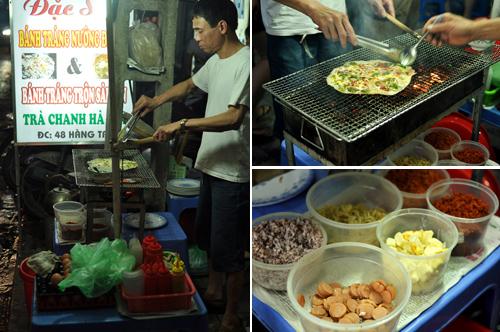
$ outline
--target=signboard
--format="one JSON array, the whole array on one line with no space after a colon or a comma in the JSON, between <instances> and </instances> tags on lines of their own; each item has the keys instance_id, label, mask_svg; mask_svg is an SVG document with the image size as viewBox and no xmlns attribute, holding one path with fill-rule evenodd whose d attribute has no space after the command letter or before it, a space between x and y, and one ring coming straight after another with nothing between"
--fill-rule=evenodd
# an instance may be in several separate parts
<instances>
[{"instance_id":1,"label":"signboard","mask_svg":"<svg viewBox=\"0 0 500 332\"><path fill-rule=\"evenodd\" d=\"M106 23L106 0L14 0L12 4L12 44L14 59L16 123L17 144L78 144L103 143L105 138L105 128L108 93L108 77ZM124 110L131 113L132 105L128 89L124 85Z\"/></svg>"}]
</instances>

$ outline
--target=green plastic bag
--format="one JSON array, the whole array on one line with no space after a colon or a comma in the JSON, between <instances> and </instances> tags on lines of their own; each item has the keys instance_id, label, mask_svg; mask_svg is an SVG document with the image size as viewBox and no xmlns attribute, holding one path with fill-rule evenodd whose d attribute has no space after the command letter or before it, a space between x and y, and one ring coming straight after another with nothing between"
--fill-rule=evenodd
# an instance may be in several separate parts
<instances>
[{"instance_id":1,"label":"green plastic bag","mask_svg":"<svg viewBox=\"0 0 500 332\"><path fill-rule=\"evenodd\" d=\"M199 248L198 246L194 245L190 246L188 251L190 267L192 273L198 274L202 274L207 272L208 270L208 264L207 253Z\"/></svg>"},{"instance_id":2,"label":"green plastic bag","mask_svg":"<svg viewBox=\"0 0 500 332\"><path fill-rule=\"evenodd\" d=\"M104 238L99 243L87 245L76 244L71 250L72 266L72 270L69 276L59 283L59 289L62 291L69 287L74 286L78 287L87 298L92 298L100 296L106 293L122 281L122 275L124 271L131 271L135 265L135 257L129 251L125 240L115 240L111 243L108 238Z\"/></svg>"}]
</instances>

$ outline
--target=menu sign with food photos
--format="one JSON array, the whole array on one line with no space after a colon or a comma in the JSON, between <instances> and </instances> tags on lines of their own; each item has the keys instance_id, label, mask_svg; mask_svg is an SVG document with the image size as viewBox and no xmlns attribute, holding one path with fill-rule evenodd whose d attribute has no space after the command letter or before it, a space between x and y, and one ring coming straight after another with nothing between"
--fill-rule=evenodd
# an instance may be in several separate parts
<instances>
[{"instance_id":1,"label":"menu sign with food photos","mask_svg":"<svg viewBox=\"0 0 500 332\"><path fill-rule=\"evenodd\" d=\"M103 143L105 138L105 129L108 94L108 69L106 27L106 1L98 0L12 0L12 26L14 62L17 144L62 144ZM132 105L127 84L124 88L124 110L131 113Z\"/></svg>"}]
</instances>

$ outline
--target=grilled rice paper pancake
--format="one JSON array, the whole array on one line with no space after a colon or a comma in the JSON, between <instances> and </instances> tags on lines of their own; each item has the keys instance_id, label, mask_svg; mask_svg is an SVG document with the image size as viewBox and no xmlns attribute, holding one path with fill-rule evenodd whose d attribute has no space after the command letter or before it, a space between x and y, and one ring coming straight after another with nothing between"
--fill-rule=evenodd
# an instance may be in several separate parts
<instances>
[{"instance_id":1,"label":"grilled rice paper pancake","mask_svg":"<svg viewBox=\"0 0 500 332\"><path fill-rule=\"evenodd\" d=\"M370 61L353 61L347 62L343 65L334 69L327 78L327 83L341 93L350 94L369 94L394 95L405 89L410 84L411 79L415 72L411 67L385 61L376 60Z\"/></svg>"},{"instance_id":2,"label":"grilled rice paper pancake","mask_svg":"<svg viewBox=\"0 0 500 332\"><path fill-rule=\"evenodd\" d=\"M98 173L103 173L107 174L112 172L112 158L98 158L87 161L88 168L91 172ZM126 159L122 159L120 162L120 168L122 171L126 171L137 168L138 166L136 161Z\"/></svg>"}]
</instances>

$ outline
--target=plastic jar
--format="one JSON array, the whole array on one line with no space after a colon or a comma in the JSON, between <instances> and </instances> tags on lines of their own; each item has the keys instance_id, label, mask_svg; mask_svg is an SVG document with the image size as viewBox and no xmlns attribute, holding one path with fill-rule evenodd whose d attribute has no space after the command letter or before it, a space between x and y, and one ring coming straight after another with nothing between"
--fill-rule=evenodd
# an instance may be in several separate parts
<instances>
[{"instance_id":1,"label":"plastic jar","mask_svg":"<svg viewBox=\"0 0 500 332\"><path fill-rule=\"evenodd\" d=\"M127 295L134 296L140 296L144 295L144 272L140 269L137 270L128 272L128 271L123 272L123 284L124 290Z\"/></svg>"},{"instance_id":2,"label":"plastic jar","mask_svg":"<svg viewBox=\"0 0 500 332\"><path fill-rule=\"evenodd\" d=\"M298 315L303 328L305 332L311 332L326 331L330 332L387 331L395 331L402 311L408 302L411 294L411 280L404 266L392 255L377 247L363 243L346 242L331 244L320 248L302 257L295 265L288 276L287 287L287 294L292 307ZM297 297L302 294L307 300L315 293L318 285L321 281L339 283L345 287L354 283L369 283L377 279L382 279L396 288L396 296L394 300L394 309L386 316L377 320L360 324L343 324L325 321L314 316L309 312L311 307L309 302L303 308L297 301Z\"/></svg>"}]
</instances>

